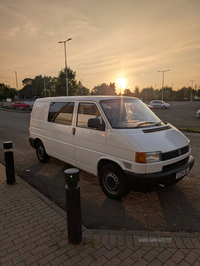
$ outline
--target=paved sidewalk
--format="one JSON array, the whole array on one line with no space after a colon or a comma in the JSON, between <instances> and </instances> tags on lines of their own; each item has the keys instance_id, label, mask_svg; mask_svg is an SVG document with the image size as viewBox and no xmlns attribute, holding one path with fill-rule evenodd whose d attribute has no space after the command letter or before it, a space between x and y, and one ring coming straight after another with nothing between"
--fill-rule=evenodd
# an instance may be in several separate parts
<instances>
[{"instance_id":1,"label":"paved sidewalk","mask_svg":"<svg viewBox=\"0 0 200 266\"><path fill-rule=\"evenodd\" d=\"M17 176L15 185L7 185L4 166L0 164L0 265L6 266L10 265L21 266L30 266L43 265L47 266L66 265L78 265L82 266L87 265L92 265L96 266L101 265L112 266L121 265L150 265L154 266L159 265L179 265L184 266L188 265L200 266L200 234L195 234L159 232L112 231L102 230L89 230L83 227L83 240L81 244L75 246L68 244L66 213Z\"/></svg>"}]
</instances>

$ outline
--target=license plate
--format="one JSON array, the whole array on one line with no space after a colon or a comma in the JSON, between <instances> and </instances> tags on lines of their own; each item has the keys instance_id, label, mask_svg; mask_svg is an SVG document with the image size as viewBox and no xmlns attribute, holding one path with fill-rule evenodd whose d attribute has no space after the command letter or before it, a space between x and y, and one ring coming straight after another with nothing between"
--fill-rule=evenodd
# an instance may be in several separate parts
<instances>
[{"instance_id":1,"label":"license plate","mask_svg":"<svg viewBox=\"0 0 200 266\"><path fill-rule=\"evenodd\" d=\"M176 174L176 179L178 179L188 174L190 170L190 167L187 168L177 173Z\"/></svg>"}]
</instances>

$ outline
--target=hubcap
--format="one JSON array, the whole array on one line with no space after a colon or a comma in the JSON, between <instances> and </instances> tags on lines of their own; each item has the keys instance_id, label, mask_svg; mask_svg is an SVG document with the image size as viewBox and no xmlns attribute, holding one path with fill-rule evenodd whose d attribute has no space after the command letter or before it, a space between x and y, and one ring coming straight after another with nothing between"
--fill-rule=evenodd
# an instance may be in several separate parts
<instances>
[{"instance_id":1,"label":"hubcap","mask_svg":"<svg viewBox=\"0 0 200 266\"><path fill-rule=\"evenodd\" d=\"M38 149L38 155L40 159L43 159L44 151L42 147L40 146Z\"/></svg>"},{"instance_id":2,"label":"hubcap","mask_svg":"<svg viewBox=\"0 0 200 266\"><path fill-rule=\"evenodd\" d=\"M118 177L113 173L107 173L104 178L103 180L104 184L104 186L109 193L113 194L117 194L119 191L120 187L120 183Z\"/></svg>"}]
</instances>

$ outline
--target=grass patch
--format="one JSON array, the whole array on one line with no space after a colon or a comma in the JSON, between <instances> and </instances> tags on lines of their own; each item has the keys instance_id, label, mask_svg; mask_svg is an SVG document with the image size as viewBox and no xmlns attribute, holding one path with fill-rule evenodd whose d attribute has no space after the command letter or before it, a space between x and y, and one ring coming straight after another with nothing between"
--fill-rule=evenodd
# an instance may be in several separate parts
<instances>
[{"instance_id":1,"label":"grass patch","mask_svg":"<svg viewBox=\"0 0 200 266\"><path fill-rule=\"evenodd\" d=\"M200 128L191 128L187 127L189 128L185 127L180 127L179 130L189 131L196 132L200 133Z\"/></svg>"}]
</instances>

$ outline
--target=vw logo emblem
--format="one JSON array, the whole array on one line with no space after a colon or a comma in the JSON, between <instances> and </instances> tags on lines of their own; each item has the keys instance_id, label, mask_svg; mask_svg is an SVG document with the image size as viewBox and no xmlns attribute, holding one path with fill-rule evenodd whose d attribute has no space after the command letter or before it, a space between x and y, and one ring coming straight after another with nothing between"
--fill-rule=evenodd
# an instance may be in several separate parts
<instances>
[{"instance_id":1,"label":"vw logo emblem","mask_svg":"<svg viewBox=\"0 0 200 266\"><path fill-rule=\"evenodd\" d=\"M181 154L181 150L179 148L178 153L179 157Z\"/></svg>"}]
</instances>

